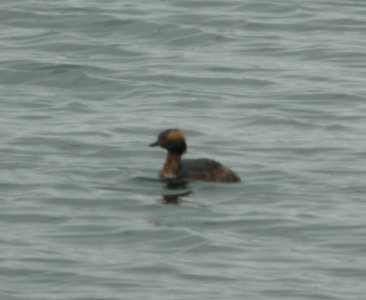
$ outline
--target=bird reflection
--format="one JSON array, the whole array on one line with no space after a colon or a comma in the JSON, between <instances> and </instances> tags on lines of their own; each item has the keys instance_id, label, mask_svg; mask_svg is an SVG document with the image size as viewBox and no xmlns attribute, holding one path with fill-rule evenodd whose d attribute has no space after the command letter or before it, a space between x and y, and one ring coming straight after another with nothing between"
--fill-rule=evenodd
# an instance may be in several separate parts
<instances>
[{"instance_id":1,"label":"bird reflection","mask_svg":"<svg viewBox=\"0 0 366 300\"><path fill-rule=\"evenodd\" d=\"M187 189L188 181L182 180L166 180L166 188L169 190L179 190L181 191L175 193L163 194L163 203L166 204L178 204L183 201L182 197L186 197L192 194L192 190L187 190L183 191L181 190Z\"/></svg>"}]
</instances>

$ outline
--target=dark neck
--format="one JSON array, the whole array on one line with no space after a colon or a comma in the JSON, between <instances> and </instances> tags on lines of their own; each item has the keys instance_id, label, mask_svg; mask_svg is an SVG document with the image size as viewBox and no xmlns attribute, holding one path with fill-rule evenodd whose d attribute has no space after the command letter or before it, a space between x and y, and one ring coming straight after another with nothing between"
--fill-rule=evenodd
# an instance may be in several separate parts
<instances>
[{"instance_id":1,"label":"dark neck","mask_svg":"<svg viewBox=\"0 0 366 300\"><path fill-rule=\"evenodd\" d=\"M171 153L173 152L168 152L166 157L164 165L161 171L160 172L160 177L163 178L176 178L177 176L178 170L181 160L181 154Z\"/></svg>"}]
</instances>

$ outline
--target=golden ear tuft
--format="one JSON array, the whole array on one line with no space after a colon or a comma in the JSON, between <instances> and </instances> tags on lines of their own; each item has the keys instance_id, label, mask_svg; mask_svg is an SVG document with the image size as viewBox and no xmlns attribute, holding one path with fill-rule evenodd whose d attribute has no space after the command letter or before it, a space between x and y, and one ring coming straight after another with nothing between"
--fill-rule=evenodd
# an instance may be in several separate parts
<instances>
[{"instance_id":1,"label":"golden ear tuft","mask_svg":"<svg viewBox=\"0 0 366 300\"><path fill-rule=\"evenodd\" d=\"M181 130L174 130L170 131L167 135L167 138L169 141L174 140L183 140L185 139L184 132Z\"/></svg>"}]
</instances>

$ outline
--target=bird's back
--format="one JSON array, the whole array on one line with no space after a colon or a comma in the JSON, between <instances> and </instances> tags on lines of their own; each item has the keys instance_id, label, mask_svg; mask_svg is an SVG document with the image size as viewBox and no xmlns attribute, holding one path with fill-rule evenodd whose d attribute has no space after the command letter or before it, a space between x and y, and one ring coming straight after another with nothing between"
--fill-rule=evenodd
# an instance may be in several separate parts
<instances>
[{"instance_id":1,"label":"bird's back","mask_svg":"<svg viewBox=\"0 0 366 300\"><path fill-rule=\"evenodd\" d=\"M177 176L178 178L199 180L219 182L236 182L240 181L240 177L231 170L220 163L214 160L203 158L197 159L186 159L182 160L179 167Z\"/></svg>"}]
</instances>

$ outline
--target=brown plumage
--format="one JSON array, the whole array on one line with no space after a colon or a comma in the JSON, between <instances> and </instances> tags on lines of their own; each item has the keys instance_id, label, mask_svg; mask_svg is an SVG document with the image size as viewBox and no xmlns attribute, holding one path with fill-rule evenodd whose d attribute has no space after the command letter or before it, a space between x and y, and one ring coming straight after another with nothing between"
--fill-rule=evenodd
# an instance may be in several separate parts
<instances>
[{"instance_id":1,"label":"brown plumage","mask_svg":"<svg viewBox=\"0 0 366 300\"><path fill-rule=\"evenodd\" d=\"M186 152L187 147L183 131L176 129L169 129L160 133L156 142L151 144L150 146L160 146L168 151L164 165L159 174L160 178L189 179L216 182L236 182L240 181L239 176L234 172L220 163L213 160L204 158L196 159L182 159L182 155Z\"/></svg>"}]
</instances>

